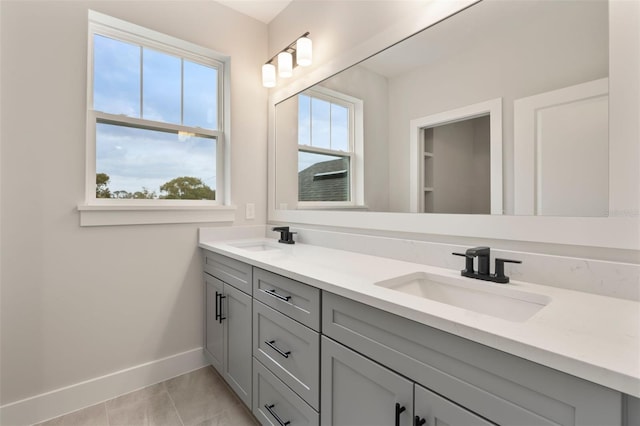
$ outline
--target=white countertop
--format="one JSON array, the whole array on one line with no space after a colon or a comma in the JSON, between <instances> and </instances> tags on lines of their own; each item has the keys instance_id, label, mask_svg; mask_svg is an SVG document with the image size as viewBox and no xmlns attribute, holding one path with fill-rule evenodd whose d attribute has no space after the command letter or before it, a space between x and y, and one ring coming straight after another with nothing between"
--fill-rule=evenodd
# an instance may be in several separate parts
<instances>
[{"instance_id":1,"label":"white countertop","mask_svg":"<svg viewBox=\"0 0 640 426\"><path fill-rule=\"evenodd\" d=\"M509 284L498 284L468 279L479 286L504 286L551 297L550 303L524 322L513 322L373 285L377 282L420 271L458 277L461 272L446 269L357 253L297 243L293 245L279 244L273 239L250 239L225 242L199 242L201 247L351 299L555 369L640 398L640 303L636 302L512 280ZM278 249L262 251L251 251L238 246L262 243L274 244Z\"/></svg>"}]
</instances>

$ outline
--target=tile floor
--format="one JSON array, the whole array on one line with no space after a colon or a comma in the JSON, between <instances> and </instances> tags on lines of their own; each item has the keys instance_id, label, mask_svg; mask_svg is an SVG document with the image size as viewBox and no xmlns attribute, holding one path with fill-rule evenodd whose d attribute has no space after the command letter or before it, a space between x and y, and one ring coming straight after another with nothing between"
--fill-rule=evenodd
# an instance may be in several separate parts
<instances>
[{"instance_id":1,"label":"tile floor","mask_svg":"<svg viewBox=\"0 0 640 426\"><path fill-rule=\"evenodd\" d=\"M35 426L243 426L255 426L259 424L249 411L211 366L200 369L84 409L41 423Z\"/></svg>"}]
</instances>

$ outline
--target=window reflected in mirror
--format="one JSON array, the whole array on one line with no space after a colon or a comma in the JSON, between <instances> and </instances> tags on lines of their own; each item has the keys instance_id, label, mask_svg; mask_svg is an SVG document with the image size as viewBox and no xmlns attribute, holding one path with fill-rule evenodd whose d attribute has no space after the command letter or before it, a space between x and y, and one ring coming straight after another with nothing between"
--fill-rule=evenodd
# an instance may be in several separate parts
<instances>
[{"instance_id":1,"label":"window reflected in mirror","mask_svg":"<svg viewBox=\"0 0 640 426\"><path fill-rule=\"evenodd\" d=\"M290 98L280 111L280 115L293 125L293 129L284 129L278 136L281 143L277 151L289 161L279 161L280 166L277 172L281 184L278 193L280 207L312 208L353 207L362 197L354 183L353 177L359 174L357 159L363 156L361 134L363 101L335 90L316 88ZM297 151L297 159L292 159L290 149L295 143Z\"/></svg>"}]
</instances>

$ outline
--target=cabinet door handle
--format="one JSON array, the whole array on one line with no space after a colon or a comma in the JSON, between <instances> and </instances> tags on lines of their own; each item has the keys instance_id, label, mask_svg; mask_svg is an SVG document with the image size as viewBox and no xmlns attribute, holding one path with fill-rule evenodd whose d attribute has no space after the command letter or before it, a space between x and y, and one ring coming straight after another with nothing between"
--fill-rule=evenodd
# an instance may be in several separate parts
<instances>
[{"instance_id":1,"label":"cabinet door handle","mask_svg":"<svg viewBox=\"0 0 640 426\"><path fill-rule=\"evenodd\" d=\"M275 289L271 289L273 290L264 290L264 292L271 296L287 302L291 299L291 296L283 296L277 293Z\"/></svg>"},{"instance_id":2,"label":"cabinet door handle","mask_svg":"<svg viewBox=\"0 0 640 426\"><path fill-rule=\"evenodd\" d=\"M274 344L275 342L275 340L272 340L268 341L263 342L266 344L285 358L289 358L289 355L292 353L289 351L285 352L283 351Z\"/></svg>"},{"instance_id":3,"label":"cabinet door handle","mask_svg":"<svg viewBox=\"0 0 640 426\"><path fill-rule=\"evenodd\" d=\"M274 405L274 404L269 405L265 404L264 406L267 410L273 417L281 426L286 426L290 424L290 421L284 421L273 411Z\"/></svg>"},{"instance_id":4,"label":"cabinet door handle","mask_svg":"<svg viewBox=\"0 0 640 426\"><path fill-rule=\"evenodd\" d=\"M414 419L414 426L422 426L426 423L426 419L424 418L420 418L420 417L416 415Z\"/></svg>"},{"instance_id":5,"label":"cabinet door handle","mask_svg":"<svg viewBox=\"0 0 640 426\"><path fill-rule=\"evenodd\" d=\"M399 403L396 403L395 406L395 426L400 426L400 414L405 411L406 411L406 407L405 406L401 406Z\"/></svg>"},{"instance_id":6,"label":"cabinet door handle","mask_svg":"<svg viewBox=\"0 0 640 426\"><path fill-rule=\"evenodd\" d=\"M225 321L226 317L224 316L223 315L223 299L225 299L227 297L221 293L220 292L219 299L219 315L218 317L220 325L224 319Z\"/></svg>"},{"instance_id":7,"label":"cabinet door handle","mask_svg":"<svg viewBox=\"0 0 640 426\"><path fill-rule=\"evenodd\" d=\"M215 293L215 319L216 321L219 320L220 316L219 307L219 298L221 294L217 291Z\"/></svg>"}]
</instances>

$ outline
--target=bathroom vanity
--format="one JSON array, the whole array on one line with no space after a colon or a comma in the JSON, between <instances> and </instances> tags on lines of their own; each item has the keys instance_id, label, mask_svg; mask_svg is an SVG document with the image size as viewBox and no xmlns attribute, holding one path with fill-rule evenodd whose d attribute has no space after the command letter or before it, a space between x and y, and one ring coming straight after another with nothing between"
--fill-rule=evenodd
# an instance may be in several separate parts
<instances>
[{"instance_id":1,"label":"bathroom vanity","mask_svg":"<svg viewBox=\"0 0 640 426\"><path fill-rule=\"evenodd\" d=\"M637 121L621 119L619 111L637 111L637 101L627 102L629 76L638 76L637 65L627 58L637 53L638 9L630 2L589 2L590 11L564 8L588 6L586 2L510 2L509 7L526 9L508 16L505 2L440 2L346 52L336 52L335 59L269 94L268 221L327 229L358 230L359 237L326 243L340 231L314 239L329 247L368 252L380 257L304 244L289 246L262 239L210 244L201 239L202 249L253 266L253 412L263 424L384 425L625 425L640 424L640 311L637 269L628 274L615 267L590 269L589 259L616 259L625 252L628 261L638 248L637 192L637 132ZM506 241L527 251L529 243L537 244L536 253L549 253L541 273L525 261L522 275L545 286L513 279L507 285L459 277L464 261L456 268L442 260L444 248L430 246L429 256L416 254L421 240L451 242L460 237L477 241ZM602 122L602 136L593 144L563 134L557 141L536 140L538 152L533 147L532 103L597 86L598 120L581 119L577 122ZM310 150L302 107L313 97L354 109L350 162L343 151L317 163L334 169L315 169L299 159ZM442 146L433 143L436 125L482 116L491 124L474 123L468 133L483 134L482 147L491 146L480 167L448 167ZM587 155L575 156L576 149L569 148L566 162L546 148L569 147L570 141L603 149L585 170L604 185L601 192L577 179L594 211L578 204L573 190L559 199L570 202L572 211L546 213L543 203L583 166ZM329 198L309 204L306 171L313 171L318 186L350 176L350 200ZM296 351L288 338L305 347L305 359L319 347L312 378L294 373ZM438 207L440 195L456 194L472 204L464 209ZM265 273L290 283L286 289L273 285L257 291L256 275ZM379 245L404 246L415 263L388 259L394 250ZM263 329L277 318L285 331L299 337L272 337ZM304 300L304 311L320 318L312 327L291 315ZM465 183L480 183L480 177L461 174L482 169L483 189L462 190ZM566 28L576 35L578 26L585 31L572 40L596 49L571 47ZM278 299L279 307L264 308L257 295ZM586 247L589 260L560 258L580 252ZM296 296L296 288L311 288L317 297ZM570 275L569 287L588 291L575 291L554 286ZM551 47L557 48L562 65L550 60ZM396 234L416 237L407 243L397 243ZM437 167L455 174L439 180ZM387 240L372 248L367 245L377 236ZM414 70L394 68L421 61ZM585 54L585 62L575 60L578 51ZM560 24L554 32L548 19ZM482 201L464 194L482 194Z\"/></svg>"},{"instance_id":2,"label":"bathroom vanity","mask_svg":"<svg viewBox=\"0 0 640 426\"><path fill-rule=\"evenodd\" d=\"M283 425L459 425L630 425L637 421L624 414L628 396L640 397L640 374L637 359L639 303L516 281L509 284L486 283L459 276L457 271L304 244L286 245L267 239L251 239L229 242L199 243L203 250L206 303L205 355L262 424ZM451 296L448 303L434 295L452 289L462 295ZM433 293L416 291L416 287L430 288Z\"/></svg>"}]
</instances>

